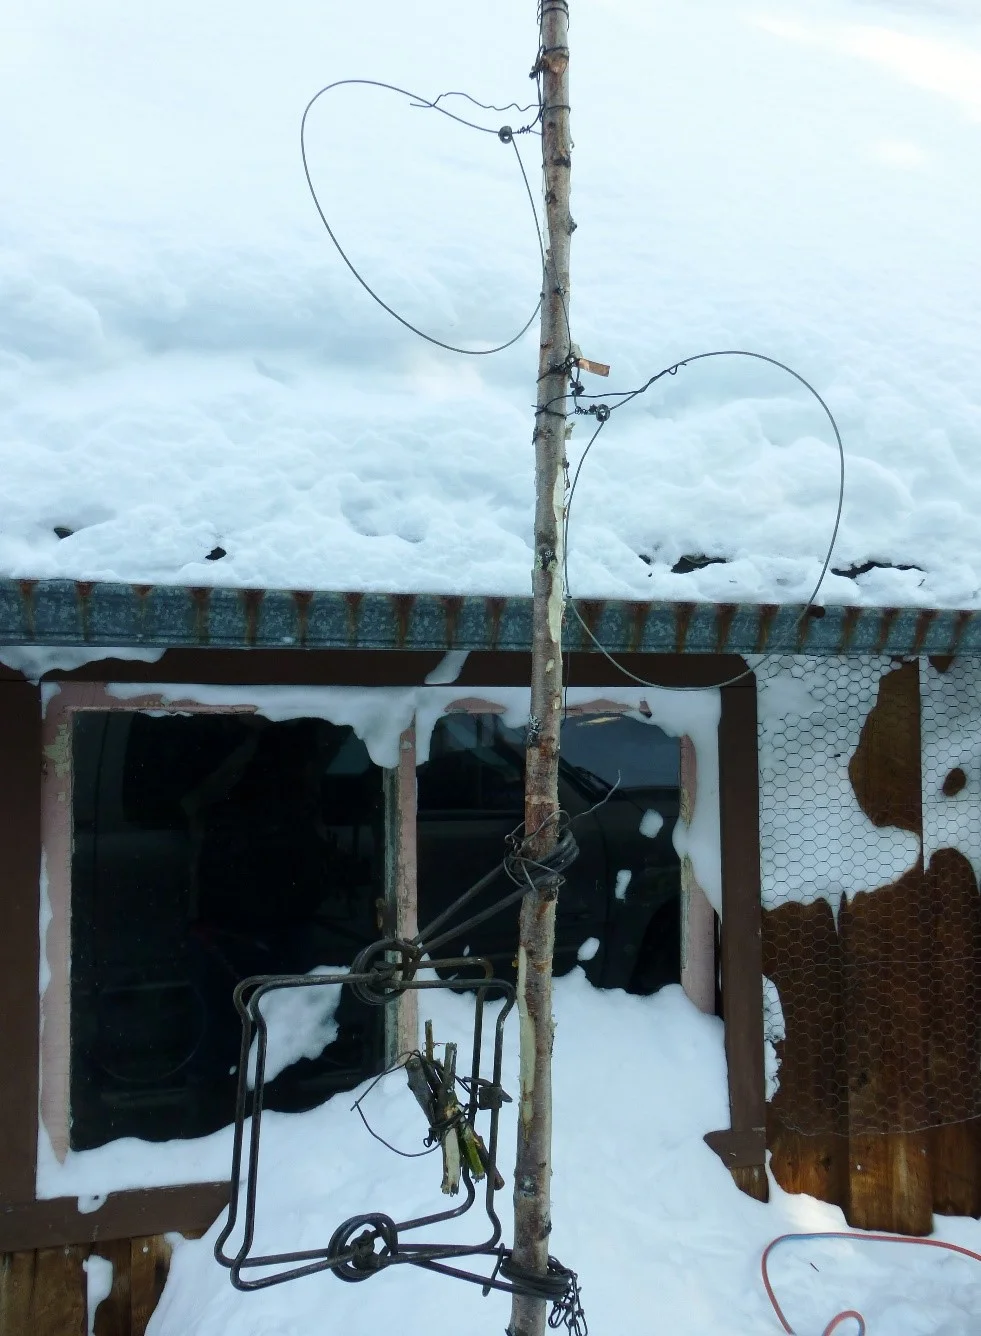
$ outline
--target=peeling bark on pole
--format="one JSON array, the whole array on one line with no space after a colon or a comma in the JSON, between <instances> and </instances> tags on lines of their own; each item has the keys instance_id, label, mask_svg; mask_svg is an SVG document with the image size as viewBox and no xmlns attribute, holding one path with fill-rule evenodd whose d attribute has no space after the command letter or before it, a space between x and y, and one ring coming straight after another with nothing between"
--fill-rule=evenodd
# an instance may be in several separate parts
<instances>
[{"instance_id":1,"label":"peeling bark on pole","mask_svg":"<svg viewBox=\"0 0 981 1336\"><path fill-rule=\"evenodd\" d=\"M542 131L548 260L544 277L535 442L536 494L531 713L527 750L525 827L531 837L527 853L537 858L553 849L557 834L559 737L562 701L563 527L567 402L571 345L568 323L570 237L574 226L569 212L570 164L567 0L543 0L541 21ZM552 965L558 880L525 895L521 910L518 961L518 1005L520 1021L520 1087L518 1140L514 1193L515 1218L513 1259L520 1268L545 1275L549 1250L552 1105L551 1062L554 1024L552 1014ZM545 1301L514 1296L509 1331L512 1336L543 1336L546 1322Z\"/></svg>"}]
</instances>

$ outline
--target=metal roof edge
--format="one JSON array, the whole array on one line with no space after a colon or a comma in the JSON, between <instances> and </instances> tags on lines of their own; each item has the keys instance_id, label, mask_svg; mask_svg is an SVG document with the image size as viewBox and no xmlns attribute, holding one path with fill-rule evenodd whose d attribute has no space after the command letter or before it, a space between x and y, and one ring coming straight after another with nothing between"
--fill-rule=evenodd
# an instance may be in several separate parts
<instances>
[{"instance_id":1,"label":"metal roof edge","mask_svg":"<svg viewBox=\"0 0 981 1336\"><path fill-rule=\"evenodd\" d=\"M70 581L0 579L0 644L172 648L529 650L531 641L531 598L524 596L405 594L194 587ZM774 649L793 654L981 654L981 611L864 607L841 605L816 606L576 599L575 606L594 635L610 652L755 654ZM595 649L575 618L567 618L565 646L573 650Z\"/></svg>"}]
</instances>

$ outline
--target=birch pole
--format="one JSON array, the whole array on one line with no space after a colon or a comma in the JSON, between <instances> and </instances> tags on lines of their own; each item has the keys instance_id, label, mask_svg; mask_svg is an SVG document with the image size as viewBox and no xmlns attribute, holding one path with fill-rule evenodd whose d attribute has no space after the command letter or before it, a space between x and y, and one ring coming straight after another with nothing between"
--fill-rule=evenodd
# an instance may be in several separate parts
<instances>
[{"instance_id":1,"label":"birch pole","mask_svg":"<svg viewBox=\"0 0 981 1336\"><path fill-rule=\"evenodd\" d=\"M569 123L568 0L541 0L542 137L547 251L543 287L536 423L534 435L536 492L530 724L528 729L525 804L526 854L537 859L553 849L557 833L559 736L562 710L563 529L565 494L566 431L571 344L568 322L570 238L574 227L569 210L571 154ZM525 895L520 916L517 993L520 1024L520 1089L518 1136L514 1191L515 1216L513 1261L528 1272L545 1275L549 1250L552 1109L551 1062L554 1027L552 1012L552 970L558 878ZM514 1295L509 1336L543 1336L546 1320L546 1301Z\"/></svg>"}]
</instances>

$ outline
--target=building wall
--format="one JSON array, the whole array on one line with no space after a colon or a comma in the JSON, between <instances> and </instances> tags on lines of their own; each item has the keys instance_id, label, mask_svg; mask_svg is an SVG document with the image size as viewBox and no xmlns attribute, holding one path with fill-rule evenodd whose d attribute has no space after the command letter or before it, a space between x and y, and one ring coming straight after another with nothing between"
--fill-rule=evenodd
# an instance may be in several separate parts
<instances>
[{"instance_id":1,"label":"building wall","mask_svg":"<svg viewBox=\"0 0 981 1336\"><path fill-rule=\"evenodd\" d=\"M981 1214L981 1058L977 1030L981 927L976 877L981 856L981 679L971 660L931 663L842 657L765 661L759 668L759 729L752 677L723 693L720 772L723 825L723 966L732 1125L717 1148L744 1189L765 1196L761 1123L765 1116L773 1171L781 1185L841 1203L852 1223L915 1233L929 1230L933 1211ZM166 1269L166 1231L201 1232L227 1199L224 1184L112 1194L100 1209L84 1213L74 1200L34 1201L38 1054L37 1001L42 733L39 690L14 674L0 672L0 887L6 923L0 939L0 1007L6 1019L7 1090L0 1108L0 1336L27 1331L72 1331L85 1310L85 1258L91 1250L113 1262L113 1289L96 1316L96 1333L141 1331ZM439 661L439 654L184 651L155 664L104 663L61 676L89 680L416 686ZM629 667L681 685L708 685L732 676L742 664L722 657L635 656ZM524 654L473 654L458 686L523 685L529 668ZM571 680L583 687L608 685L609 668L595 656L575 655ZM764 1052L771 1098L764 1112Z\"/></svg>"},{"instance_id":2,"label":"building wall","mask_svg":"<svg viewBox=\"0 0 981 1336\"><path fill-rule=\"evenodd\" d=\"M781 1185L838 1203L855 1226L917 1234L930 1232L934 1212L981 1215L981 904L977 881L981 820L981 700L974 661L774 660L760 669L761 856L768 1089L768 1135L774 1173Z\"/></svg>"},{"instance_id":3,"label":"building wall","mask_svg":"<svg viewBox=\"0 0 981 1336\"><path fill-rule=\"evenodd\" d=\"M198 1235L214 1220L227 1199L227 1184L205 1183L179 1188L116 1192L90 1210L74 1199L35 1200L35 1160L38 1141L39 1007L38 915L41 862L41 765L57 766L59 757L45 754L40 689L0 667L0 894L6 930L0 936L0 1012L5 1018L5 1096L0 1109L0 1334L87 1331L85 1294L90 1279L83 1266L90 1253L113 1263L113 1288L96 1313L96 1333L142 1332L162 1285L169 1253L163 1238L169 1230ZM106 661L54 677L82 682L117 681L182 683L385 686L419 685L440 660L440 654L421 653L176 651L156 663ZM709 685L744 669L741 660L723 656L626 656L631 670L688 686ZM471 654L458 686L526 685L529 669L527 654ZM572 655L569 668L575 687L608 686L611 669L598 656ZM686 965L705 1006L713 1004L710 974L692 957ZM688 759L687 807L695 800L693 757ZM711 915L691 913L692 920L711 936ZM688 868L687 892L700 904L701 893ZM703 778L701 802L715 801Z\"/></svg>"},{"instance_id":4,"label":"building wall","mask_svg":"<svg viewBox=\"0 0 981 1336\"><path fill-rule=\"evenodd\" d=\"M102 1336L143 1336L163 1289L171 1253L170 1243L159 1235L101 1243L66 1245L0 1255L0 1336Z\"/></svg>"}]
</instances>

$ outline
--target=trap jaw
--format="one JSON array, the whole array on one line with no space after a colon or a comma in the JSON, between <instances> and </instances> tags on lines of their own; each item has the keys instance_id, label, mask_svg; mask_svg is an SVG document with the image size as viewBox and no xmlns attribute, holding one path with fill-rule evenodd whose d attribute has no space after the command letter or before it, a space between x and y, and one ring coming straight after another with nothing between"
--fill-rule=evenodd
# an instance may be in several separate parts
<instances>
[{"instance_id":1,"label":"trap jaw","mask_svg":"<svg viewBox=\"0 0 981 1336\"><path fill-rule=\"evenodd\" d=\"M362 1281L391 1265L408 1263L470 1280L489 1288L512 1289L495 1275L501 1264L501 1224L495 1208L495 1193L504 1184L496 1165L501 1104L508 1099L501 1086L504 1025L516 999L513 984L493 977L491 963L475 956L426 961L427 970L478 969L482 973L476 978L417 978L419 946L397 939L385 939L362 951L347 974L253 976L238 983L233 996L242 1024L233 1142L229 1217L215 1244L215 1258L229 1269L232 1285L241 1290L256 1290L327 1270L346 1282ZM303 1251L255 1252L257 1192L269 1027L260 1007L264 997L275 991L340 985L351 988L360 1001L375 1006L388 1006L405 992L438 990L474 994L475 1010L469 1078L456 1077L457 1048L450 1044L444 1063L436 1062L430 1037L426 1051L405 1055L409 1087L430 1123L429 1141L442 1143L444 1162L443 1190L455 1194L462 1188L464 1200L444 1210L398 1223L385 1213L369 1212L341 1222L324 1248ZM407 1242L403 1236L466 1214L477 1200L477 1182L484 1182L484 1209L490 1233L474 1245ZM485 1003L489 994L504 998L495 1021L491 1079L482 1078L480 1068ZM451 1260L482 1256L497 1256L498 1264L491 1278L448 1265ZM475 1128L478 1111L490 1112L486 1144ZM225 1251L242 1214L242 1237L236 1252ZM254 1039L256 1052L253 1090L249 1092L250 1056ZM459 1083L467 1096L462 1104L455 1091ZM244 1163L244 1193L239 1193Z\"/></svg>"}]
</instances>

